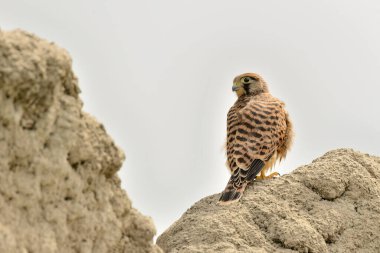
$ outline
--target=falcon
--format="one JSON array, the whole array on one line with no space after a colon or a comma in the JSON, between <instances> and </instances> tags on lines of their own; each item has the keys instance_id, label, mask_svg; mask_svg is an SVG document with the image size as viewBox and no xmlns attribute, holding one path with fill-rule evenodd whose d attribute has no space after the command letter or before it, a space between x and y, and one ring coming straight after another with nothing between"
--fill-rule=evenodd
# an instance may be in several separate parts
<instances>
[{"instance_id":1,"label":"falcon","mask_svg":"<svg viewBox=\"0 0 380 253\"><path fill-rule=\"evenodd\" d=\"M227 142L226 147L227 159L226 163L231 172L231 176L225 189L222 193L218 203L227 204L238 201L242 196L247 184L255 180L269 179L279 175L276 171L267 175L277 161L284 159L292 143L293 135L293 128L284 104L282 101L272 96L269 92L267 84L260 75L253 73L245 73L234 78L232 89L237 95L237 101L230 109L227 115Z\"/></svg>"}]
</instances>

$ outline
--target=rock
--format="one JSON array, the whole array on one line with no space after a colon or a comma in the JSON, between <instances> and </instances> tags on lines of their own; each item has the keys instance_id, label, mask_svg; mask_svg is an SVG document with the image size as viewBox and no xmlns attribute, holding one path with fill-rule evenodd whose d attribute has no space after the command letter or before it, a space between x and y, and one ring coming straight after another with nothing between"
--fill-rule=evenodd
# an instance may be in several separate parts
<instances>
[{"instance_id":1,"label":"rock","mask_svg":"<svg viewBox=\"0 0 380 253\"><path fill-rule=\"evenodd\" d=\"M131 202L120 186L120 180L116 173L120 168L124 159L124 155L107 134L103 126L90 116L82 111L82 103L78 96L79 90L76 79L71 68L71 60L67 52L55 45L23 31L17 30L9 32L0 31L0 252L18 253L87 252L117 252L162 252L153 242L155 230L152 220L142 215L131 206Z\"/></svg>"},{"instance_id":2,"label":"rock","mask_svg":"<svg viewBox=\"0 0 380 253\"><path fill-rule=\"evenodd\" d=\"M361 153L348 149L339 149L327 153L310 164L299 168L290 174L276 179L264 181L256 181L247 188L240 202L226 206L216 204L220 194L216 194L200 200L184 213L181 218L158 238L157 243L166 253L183 252L230 252L373 252L380 252L380 158Z\"/></svg>"}]
</instances>

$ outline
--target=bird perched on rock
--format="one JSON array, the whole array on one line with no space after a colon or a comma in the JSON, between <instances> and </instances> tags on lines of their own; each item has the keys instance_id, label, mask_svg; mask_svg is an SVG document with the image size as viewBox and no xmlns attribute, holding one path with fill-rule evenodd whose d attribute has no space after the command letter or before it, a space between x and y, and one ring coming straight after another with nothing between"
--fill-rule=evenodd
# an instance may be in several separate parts
<instances>
[{"instance_id":1,"label":"bird perched on rock","mask_svg":"<svg viewBox=\"0 0 380 253\"><path fill-rule=\"evenodd\" d=\"M234 202L240 199L248 183L256 179L268 179L278 175L276 171L266 176L267 171L270 170L277 160L281 161L286 155L291 145L293 135L292 124L286 111L284 103L270 94L266 83L259 74L251 73L245 73L234 78L232 90L236 93L238 97L236 102L230 109L227 116L227 165L231 172L231 176L228 183L219 200L220 204Z\"/></svg>"}]
</instances>

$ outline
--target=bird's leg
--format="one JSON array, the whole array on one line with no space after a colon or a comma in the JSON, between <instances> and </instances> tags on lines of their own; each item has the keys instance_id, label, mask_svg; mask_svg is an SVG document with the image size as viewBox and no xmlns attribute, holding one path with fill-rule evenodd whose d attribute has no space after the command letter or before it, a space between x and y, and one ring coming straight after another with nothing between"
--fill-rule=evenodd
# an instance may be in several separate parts
<instances>
[{"instance_id":1,"label":"bird's leg","mask_svg":"<svg viewBox=\"0 0 380 253\"><path fill-rule=\"evenodd\" d=\"M264 175L263 179L270 179L277 176L281 176L280 175L278 172L274 172L269 175L267 176Z\"/></svg>"},{"instance_id":2,"label":"bird's leg","mask_svg":"<svg viewBox=\"0 0 380 253\"><path fill-rule=\"evenodd\" d=\"M261 171L259 176L256 176L256 180L261 180L272 179L274 177L279 176L281 175L277 172L274 172L267 176L265 175L267 171L267 169L265 168L262 170Z\"/></svg>"},{"instance_id":3,"label":"bird's leg","mask_svg":"<svg viewBox=\"0 0 380 253\"><path fill-rule=\"evenodd\" d=\"M270 179L272 178L281 175L277 172L274 172L267 176L266 175L266 174L268 170L270 171L274 164L275 164L277 155L274 155L265 165L263 169L261 171L259 176L256 176L256 180L263 180Z\"/></svg>"}]
</instances>

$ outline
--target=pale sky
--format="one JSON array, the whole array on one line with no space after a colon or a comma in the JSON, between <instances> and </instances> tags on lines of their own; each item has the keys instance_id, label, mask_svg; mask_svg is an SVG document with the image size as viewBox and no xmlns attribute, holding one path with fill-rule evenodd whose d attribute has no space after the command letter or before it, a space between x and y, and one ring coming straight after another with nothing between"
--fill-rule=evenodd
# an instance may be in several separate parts
<instances>
[{"instance_id":1,"label":"pale sky","mask_svg":"<svg viewBox=\"0 0 380 253\"><path fill-rule=\"evenodd\" d=\"M199 199L223 190L229 178L222 149L226 133L226 113L237 97L231 92L232 80L236 75L246 72L259 72L268 83L272 94L286 102L289 113L294 122L296 135L294 145L286 160L276 168L283 175L332 149L343 147L349 147L371 154L380 155L380 90L379 86L380 62L380 1L329 0L247 1L205 0L122 1L76 0L63 1L41 0L0 0L0 27L4 30L21 28L54 42L69 51L73 59L74 70L79 79L85 110L102 122L119 147L126 153L126 160L119 174L124 188L132 200L134 206L144 214L153 217L159 234L180 217L183 212Z\"/></svg>"}]
</instances>

